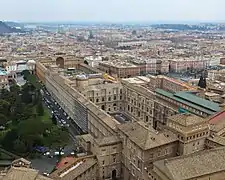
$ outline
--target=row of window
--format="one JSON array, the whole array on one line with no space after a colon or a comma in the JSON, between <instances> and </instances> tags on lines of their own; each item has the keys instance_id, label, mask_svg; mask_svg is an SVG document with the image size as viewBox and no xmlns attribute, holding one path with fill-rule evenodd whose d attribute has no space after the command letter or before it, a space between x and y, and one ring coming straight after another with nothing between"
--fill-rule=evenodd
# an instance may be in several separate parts
<instances>
[{"instance_id":1,"label":"row of window","mask_svg":"<svg viewBox=\"0 0 225 180\"><path fill-rule=\"evenodd\" d=\"M122 100L122 96L118 97L120 98L118 99L117 96L113 96L113 100L116 101L117 100ZM103 97L101 98L101 102L104 102L105 102L105 97ZM99 103L100 101L100 99L98 98L94 101L97 103ZM112 98L110 97L108 97L108 101L112 101ZM94 102L93 98L90 98L90 101Z\"/></svg>"},{"instance_id":2,"label":"row of window","mask_svg":"<svg viewBox=\"0 0 225 180\"><path fill-rule=\"evenodd\" d=\"M89 91L89 96L94 94L94 91ZM107 94L105 93L106 92L106 90L102 90L102 94ZM120 94L122 94L123 92L122 89L120 89ZM114 94L117 94L117 90L114 90ZM108 95L111 95L111 92L109 90ZM96 93L96 96L99 96L99 94L98 93ZM104 92L104 93L103 92Z\"/></svg>"},{"instance_id":3,"label":"row of window","mask_svg":"<svg viewBox=\"0 0 225 180\"><path fill-rule=\"evenodd\" d=\"M208 135L209 132L207 131L208 132L199 133L195 135L187 137L186 140L190 140L193 139L204 136L204 135ZM184 140L184 137L179 135L178 134L178 138L182 140Z\"/></svg>"}]
</instances>

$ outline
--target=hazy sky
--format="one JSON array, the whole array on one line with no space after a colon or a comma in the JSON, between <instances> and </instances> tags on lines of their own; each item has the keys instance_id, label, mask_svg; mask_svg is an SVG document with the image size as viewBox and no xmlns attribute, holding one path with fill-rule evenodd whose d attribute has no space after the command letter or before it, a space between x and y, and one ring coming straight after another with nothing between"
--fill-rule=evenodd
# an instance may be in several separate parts
<instances>
[{"instance_id":1,"label":"hazy sky","mask_svg":"<svg viewBox=\"0 0 225 180\"><path fill-rule=\"evenodd\" d=\"M146 21L144 22L160 21L225 21L225 0L1 0L0 5L1 9L0 14L0 20L29 21L108 21L113 22L136 21Z\"/></svg>"}]
</instances>

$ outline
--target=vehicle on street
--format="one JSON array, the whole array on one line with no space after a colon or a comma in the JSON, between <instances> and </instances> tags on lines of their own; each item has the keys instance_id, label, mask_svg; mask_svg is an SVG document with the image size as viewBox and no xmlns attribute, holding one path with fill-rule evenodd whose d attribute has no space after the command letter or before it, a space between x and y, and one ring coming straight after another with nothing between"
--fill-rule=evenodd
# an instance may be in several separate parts
<instances>
[{"instance_id":1,"label":"vehicle on street","mask_svg":"<svg viewBox=\"0 0 225 180\"><path fill-rule=\"evenodd\" d=\"M43 175L48 177L50 174L46 172L44 172Z\"/></svg>"},{"instance_id":2,"label":"vehicle on street","mask_svg":"<svg viewBox=\"0 0 225 180\"><path fill-rule=\"evenodd\" d=\"M48 151L44 153L44 156L49 156L50 154L50 152Z\"/></svg>"}]
</instances>

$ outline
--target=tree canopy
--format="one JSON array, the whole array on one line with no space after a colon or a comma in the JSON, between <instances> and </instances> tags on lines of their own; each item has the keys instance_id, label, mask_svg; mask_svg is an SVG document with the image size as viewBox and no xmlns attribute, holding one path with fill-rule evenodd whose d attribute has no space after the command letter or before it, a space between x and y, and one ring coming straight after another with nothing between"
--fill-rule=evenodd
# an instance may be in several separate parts
<instances>
[{"instance_id":1,"label":"tree canopy","mask_svg":"<svg viewBox=\"0 0 225 180\"><path fill-rule=\"evenodd\" d=\"M206 84L206 78L205 78L202 76L201 76L199 81L198 86L205 89L207 85Z\"/></svg>"},{"instance_id":2,"label":"tree canopy","mask_svg":"<svg viewBox=\"0 0 225 180\"><path fill-rule=\"evenodd\" d=\"M55 148L61 147L65 146L68 142L69 136L68 132L61 128L57 127L57 125L52 122L50 115L44 107L42 101L42 96L40 90L40 84L35 76L30 74L29 71L23 71L24 77L27 81L21 88L15 84L10 87L10 90L2 89L0 93L0 126L5 126L5 130L4 136L0 138L1 142L0 142L3 147L10 151L21 153L31 152L35 146L45 146Z\"/></svg>"}]
</instances>

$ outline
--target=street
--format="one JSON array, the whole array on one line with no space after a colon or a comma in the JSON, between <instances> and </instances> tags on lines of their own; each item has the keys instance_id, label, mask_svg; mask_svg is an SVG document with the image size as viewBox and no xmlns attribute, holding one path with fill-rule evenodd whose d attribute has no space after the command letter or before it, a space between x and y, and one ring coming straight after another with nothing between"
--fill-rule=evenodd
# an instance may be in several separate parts
<instances>
[{"instance_id":1,"label":"street","mask_svg":"<svg viewBox=\"0 0 225 180\"><path fill-rule=\"evenodd\" d=\"M73 123L71 122L73 121L64 111L53 98L47 90L42 89L43 93L43 100L46 106L52 114L53 115L54 115L57 121L57 125L63 127L63 126L68 128L71 138L74 142L75 144L76 142L76 138L74 137L81 134L81 133L80 129Z\"/></svg>"}]
</instances>

